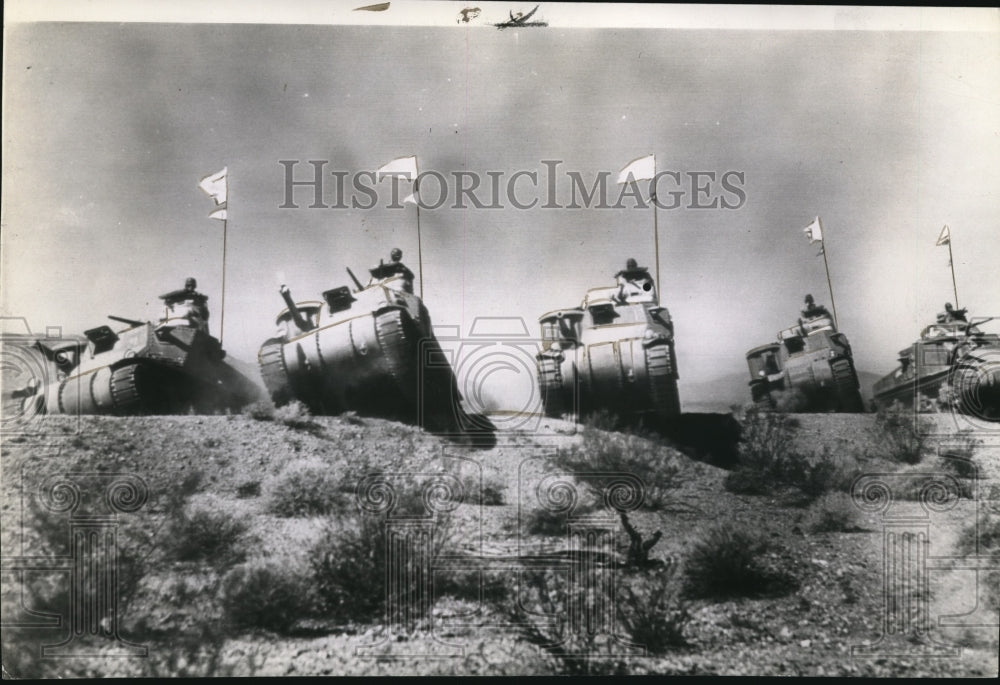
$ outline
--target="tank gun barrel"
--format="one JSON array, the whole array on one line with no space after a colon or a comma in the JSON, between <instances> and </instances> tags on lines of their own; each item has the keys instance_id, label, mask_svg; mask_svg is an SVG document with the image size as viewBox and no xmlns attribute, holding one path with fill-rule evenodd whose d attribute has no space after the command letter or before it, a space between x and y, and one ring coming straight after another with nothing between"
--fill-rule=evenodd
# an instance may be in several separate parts
<instances>
[{"instance_id":1,"label":"tank gun barrel","mask_svg":"<svg viewBox=\"0 0 1000 685\"><path fill-rule=\"evenodd\" d=\"M291 295L290 290L286 285L282 284L279 289L279 291L287 306L295 324L301 331L308 332L314 328L302 315L295 303Z\"/></svg>"},{"instance_id":2,"label":"tank gun barrel","mask_svg":"<svg viewBox=\"0 0 1000 685\"><path fill-rule=\"evenodd\" d=\"M363 286L349 267L346 267L347 272L357 287L357 291L361 291L365 288Z\"/></svg>"},{"instance_id":3,"label":"tank gun barrel","mask_svg":"<svg viewBox=\"0 0 1000 685\"><path fill-rule=\"evenodd\" d=\"M108 315L108 318L112 320L127 324L131 326L140 326L145 324L146 322L117 316L113 315Z\"/></svg>"}]
</instances>

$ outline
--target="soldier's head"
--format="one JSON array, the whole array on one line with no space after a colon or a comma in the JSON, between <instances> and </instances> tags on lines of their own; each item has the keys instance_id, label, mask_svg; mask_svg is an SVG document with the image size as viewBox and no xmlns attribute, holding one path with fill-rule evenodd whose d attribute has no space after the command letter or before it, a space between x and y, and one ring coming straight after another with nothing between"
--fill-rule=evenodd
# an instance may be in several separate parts
<instances>
[{"instance_id":1,"label":"soldier's head","mask_svg":"<svg viewBox=\"0 0 1000 685\"><path fill-rule=\"evenodd\" d=\"M946 302L944 306L945 310L945 311L949 312L949 313L953 311L953 307L951 303L950 302Z\"/></svg>"},{"instance_id":2,"label":"soldier's head","mask_svg":"<svg viewBox=\"0 0 1000 685\"><path fill-rule=\"evenodd\" d=\"M398 248L392 248L390 255L391 259L395 262L400 261L402 256L402 251Z\"/></svg>"},{"instance_id":3,"label":"soldier's head","mask_svg":"<svg viewBox=\"0 0 1000 685\"><path fill-rule=\"evenodd\" d=\"M629 269L636 269L637 267L637 263L635 259L633 258L628 258L626 264L626 268Z\"/></svg>"},{"instance_id":4,"label":"soldier's head","mask_svg":"<svg viewBox=\"0 0 1000 685\"><path fill-rule=\"evenodd\" d=\"M810 305L814 304L814 299L812 295L811 294L807 294L804 301L806 305Z\"/></svg>"},{"instance_id":5,"label":"soldier's head","mask_svg":"<svg viewBox=\"0 0 1000 685\"><path fill-rule=\"evenodd\" d=\"M195 278L191 277L188 277L185 282L185 290L195 290L197 286L197 282Z\"/></svg>"}]
</instances>

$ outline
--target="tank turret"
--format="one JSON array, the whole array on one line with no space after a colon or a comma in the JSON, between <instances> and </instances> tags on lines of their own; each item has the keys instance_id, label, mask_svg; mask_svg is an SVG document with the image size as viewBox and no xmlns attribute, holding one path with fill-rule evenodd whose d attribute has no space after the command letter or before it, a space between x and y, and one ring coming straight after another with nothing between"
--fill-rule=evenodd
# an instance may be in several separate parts
<instances>
[{"instance_id":1,"label":"tank turret","mask_svg":"<svg viewBox=\"0 0 1000 685\"><path fill-rule=\"evenodd\" d=\"M750 376L749 385L753 402L762 408L804 412L859 412L863 410L857 374L854 366L851 348L846 336L837 330L834 320L826 308L815 303L811 295L805 297L806 306L796 324L778 332L777 341L753 348L746 355Z\"/></svg>"},{"instance_id":2,"label":"tank turret","mask_svg":"<svg viewBox=\"0 0 1000 685\"><path fill-rule=\"evenodd\" d=\"M668 310L659 304L655 284L647 269L630 260L624 269L615 274L616 285L589 289L579 306L546 313L539 318L543 350L536 356L538 380L546 415L558 417L566 413L586 414L605 409L627 418L647 417L665 419L680 415L680 405L676 382L678 377L674 346L674 329Z\"/></svg>"}]
</instances>

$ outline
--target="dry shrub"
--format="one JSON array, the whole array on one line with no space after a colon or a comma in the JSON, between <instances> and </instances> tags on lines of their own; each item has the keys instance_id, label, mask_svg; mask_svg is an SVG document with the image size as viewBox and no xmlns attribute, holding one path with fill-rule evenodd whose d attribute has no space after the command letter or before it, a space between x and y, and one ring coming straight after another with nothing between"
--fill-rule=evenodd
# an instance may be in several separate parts
<instances>
[{"instance_id":1,"label":"dry shrub","mask_svg":"<svg viewBox=\"0 0 1000 685\"><path fill-rule=\"evenodd\" d=\"M267 488L268 510L275 515L285 517L302 517L331 514L344 509L353 498L353 488L346 487L338 472L329 464L317 459L308 459L289 462L278 476L271 480Z\"/></svg>"},{"instance_id":2,"label":"dry shrub","mask_svg":"<svg viewBox=\"0 0 1000 685\"><path fill-rule=\"evenodd\" d=\"M246 549L242 539L248 528L247 522L227 510L223 502L213 497L207 497L172 510L167 528L167 554L177 561L207 561L218 567L225 567L243 561L246 557Z\"/></svg>"},{"instance_id":3,"label":"dry shrub","mask_svg":"<svg viewBox=\"0 0 1000 685\"><path fill-rule=\"evenodd\" d=\"M885 457L891 460L909 464L916 464L923 460L926 449L926 437L929 432L929 428L926 422L913 413L880 410L877 414L875 428L877 441Z\"/></svg>"},{"instance_id":4,"label":"dry shrub","mask_svg":"<svg viewBox=\"0 0 1000 685\"><path fill-rule=\"evenodd\" d=\"M256 559L231 568L222 580L220 595L221 606L230 625L238 629L248 629L259 628L280 633L287 632L297 620L306 615L312 605L311 586L308 577L297 565L270 559Z\"/></svg>"},{"instance_id":5,"label":"dry shrub","mask_svg":"<svg viewBox=\"0 0 1000 685\"><path fill-rule=\"evenodd\" d=\"M809 530L815 533L832 532L860 532L864 530L861 526L862 518L859 510L850 496L842 492L833 492L822 497L812 504L806 516L806 524Z\"/></svg>"},{"instance_id":6,"label":"dry shrub","mask_svg":"<svg viewBox=\"0 0 1000 685\"><path fill-rule=\"evenodd\" d=\"M438 512L429 517L420 489L413 482L403 489L391 514L396 521L387 519L386 515L362 512L342 520L329 519L320 538L309 551L308 558L313 583L323 612L350 620L368 620L388 610L417 620L425 615L430 606L429 582L426 571L451 543L451 518L448 512ZM429 539L406 527L418 521L432 530ZM387 582L390 573L400 581L398 593L389 597ZM397 553L394 559L395 567L390 569L389 544Z\"/></svg>"},{"instance_id":7,"label":"dry shrub","mask_svg":"<svg viewBox=\"0 0 1000 685\"><path fill-rule=\"evenodd\" d=\"M677 573L679 566L675 562L648 572L623 577L619 589L618 618L632 641L645 647L648 653L657 655L666 653L672 647L684 646L688 643L683 632L691 619L688 604L683 598L681 576Z\"/></svg>"},{"instance_id":8,"label":"dry shrub","mask_svg":"<svg viewBox=\"0 0 1000 685\"><path fill-rule=\"evenodd\" d=\"M1000 514L988 512L982 512L976 522L963 530L958 540L957 547L959 554L966 556L980 556L987 557L992 563L995 569L1000 565ZM1000 570L991 570L980 575L978 582L986 584L990 588L987 592L987 601L994 610L1000 610Z\"/></svg>"},{"instance_id":9,"label":"dry shrub","mask_svg":"<svg viewBox=\"0 0 1000 685\"><path fill-rule=\"evenodd\" d=\"M761 596L782 594L797 586L797 582L792 576L768 563L764 558L772 549L772 544L760 531L731 524L721 524L708 530L693 548L685 564L685 591L690 596L717 599L739 596Z\"/></svg>"},{"instance_id":10,"label":"dry shrub","mask_svg":"<svg viewBox=\"0 0 1000 685\"><path fill-rule=\"evenodd\" d=\"M670 496L677 485L677 478L680 470L676 455L672 449L652 438L631 433L610 433L587 426L582 430L582 444L567 450L559 450L554 460L556 467L570 472L585 473L599 473L603 475L587 475L583 483L597 501L603 501L607 487L620 480L615 474L625 473L637 477L643 485L643 505L650 509L660 509L670 502Z\"/></svg>"}]
</instances>

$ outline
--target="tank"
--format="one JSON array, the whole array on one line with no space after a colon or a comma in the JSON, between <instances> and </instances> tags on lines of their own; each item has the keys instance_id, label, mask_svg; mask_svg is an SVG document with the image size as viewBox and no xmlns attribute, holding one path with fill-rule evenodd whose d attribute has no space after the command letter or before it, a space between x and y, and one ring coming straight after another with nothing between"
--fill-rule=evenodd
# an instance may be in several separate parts
<instances>
[{"instance_id":1,"label":"tank","mask_svg":"<svg viewBox=\"0 0 1000 685\"><path fill-rule=\"evenodd\" d=\"M21 399L22 413L127 415L152 414L211 413L228 409L237 410L261 397L260 387L228 360L217 339L208 334L201 322L168 312L157 324L111 316L117 326L102 325L66 339L36 339L22 344L39 363L41 381L30 382L11 391L11 399Z\"/></svg>"},{"instance_id":2,"label":"tank","mask_svg":"<svg viewBox=\"0 0 1000 685\"><path fill-rule=\"evenodd\" d=\"M429 314L421 299L412 293L412 274L399 261L370 268L370 280L364 287L348 269L357 289L342 286L325 291L319 300L295 301L285 284L279 291L287 306L276 317L277 334L263 343L257 356L264 382L277 407L297 399L316 415L334 415L350 410L360 414L393 419L439 431L460 431L465 427L456 378L433 332Z\"/></svg>"},{"instance_id":3,"label":"tank","mask_svg":"<svg viewBox=\"0 0 1000 685\"><path fill-rule=\"evenodd\" d=\"M863 405L850 345L845 334L838 332L831 316L822 306L815 307L807 300L810 306L796 324L779 332L775 342L753 348L746 355L750 376L749 386L753 402L761 409L804 412L862 412Z\"/></svg>"},{"instance_id":4,"label":"tank","mask_svg":"<svg viewBox=\"0 0 1000 685\"><path fill-rule=\"evenodd\" d=\"M966 320L953 320L942 314L937 322L925 327L916 341L898 353L899 367L875 383L873 393L876 406L882 409L915 409L919 411L954 411L990 421L1000 421L1000 335L984 332L980 327L998 317L983 317Z\"/></svg>"},{"instance_id":5,"label":"tank","mask_svg":"<svg viewBox=\"0 0 1000 685\"><path fill-rule=\"evenodd\" d=\"M539 317L543 350L536 356L538 382L546 415L553 417L576 413L582 416L598 410L608 410L623 418L668 419L680 415L673 323L666 307L660 305L653 280L645 268L635 267L618 273L618 285L589 289L579 307L550 312Z\"/></svg>"}]
</instances>

